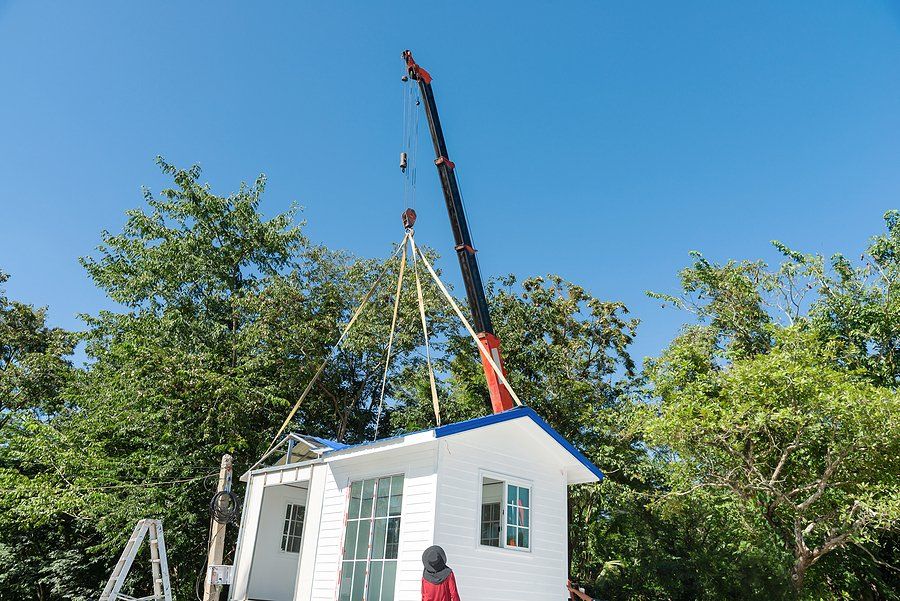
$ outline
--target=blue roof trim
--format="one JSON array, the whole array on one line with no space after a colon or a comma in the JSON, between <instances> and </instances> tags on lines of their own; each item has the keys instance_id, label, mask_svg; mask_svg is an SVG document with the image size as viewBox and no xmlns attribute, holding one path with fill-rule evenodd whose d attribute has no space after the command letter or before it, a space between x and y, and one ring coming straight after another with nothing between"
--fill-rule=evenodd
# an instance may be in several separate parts
<instances>
[{"instance_id":1,"label":"blue roof trim","mask_svg":"<svg viewBox=\"0 0 900 601\"><path fill-rule=\"evenodd\" d=\"M602 471L561 435L557 432L530 407L518 407L504 412L470 420L439 427L434 430L436 438L445 437L490 425L524 417L528 417L580 462L592 473L601 480L605 477Z\"/></svg>"},{"instance_id":2,"label":"blue roof trim","mask_svg":"<svg viewBox=\"0 0 900 601\"><path fill-rule=\"evenodd\" d=\"M348 445L316 437L312 437L334 450L325 452L324 456L329 456L334 453L345 450L378 445L391 440L400 439L410 435L433 431L436 439L519 418L529 418L589 470L594 475L601 480L605 477L603 472L561 435L557 432L532 409L528 407L518 407L503 412L461 422L450 424L429 430L405 433L375 441L369 441Z\"/></svg>"},{"instance_id":3,"label":"blue roof trim","mask_svg":"<svg viewBox=\"0 0 900 601\"><path fill-rule=\"evenodd\" d=\"M380 445L386 442L404 438L405 437L413 434L417 434L425 432L429 432L432 430L423 430L399 434L384 438L380 438L376 440L367 441L351 444L333 443L339 446L335 446L331 451L327 451L323 456L329 456L334 453L350 449L357 449L365 447Z\"/></svg>"},{"instance_id":4,"label":"blue roof trim","mask_svg":"<svg viewBox=\"0 0 900 601\"><path fill-rule=\"evenodd\" d=\"M309 437L326 446L334 450L341 450L347 448L349 446L339 442L331 440L313 436L309 436Z\"/></svg>"}]
</instances>

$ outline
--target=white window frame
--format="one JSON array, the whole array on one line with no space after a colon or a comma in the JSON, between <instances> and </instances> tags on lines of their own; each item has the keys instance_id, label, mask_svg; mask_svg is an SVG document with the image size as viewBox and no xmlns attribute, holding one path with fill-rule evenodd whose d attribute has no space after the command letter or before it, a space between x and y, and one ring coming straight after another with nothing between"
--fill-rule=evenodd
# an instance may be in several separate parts
<instances>
[{"instance_id":1,"label":"white window frame","mask_svg":"<svg viewBox=\"0 0 900 601\"><path fill-rule=\"evenodd\" d=\"M290 505L301 507L300 518L301 523L300 540L300 549L297 551L291 551L284 548L285 537L284 532L284 527L287 521L287 516L283 515L281 523L282 524L281 533L278 550L281 554L299 555L302 550L303 535L305 530L306 516L306 501L302 502L298 499L286 499L284 504L285 514Z\"/></svg>"},{"instance_id":2,"label":"white window frame","mask_svg":"<svg viewBox=\"0 0 900 601\"><path fill-rule=\"evenodd\" d=\"M476 549L497 552L531 553L534 546L534 486L532 481L525 479L485 470L479 470L478 477L477 514L475 538ZM527 489L529 493L529 504L528 509L529 515L528 524L529 543L528 547L513 547L507 546L507 520L508 494L508 485ZM500 481L502 485L500 525L500 547L481 544L482 509L483 505L483 486L485 478Z\"/></svg>"},{"instance_id":3,"label":"white window frame","mask_svg":"<svg viewBox=\"0 0 900 601\"><path fill-rule=\"evenodd\" d=\"M339 565L337 586L335 592L335 599L339 601L345 561L344 557L347 543L347 527L350 520L349 509L352 492L352 486L355 482L376 481L375 497L377 500L377 482L381 479L392 479L399 476L403 478L403 486L401 490L401 501L400 514L393 517L388 514L387 518L396 517L400 518L400 531L398 531L398 542L397 557L391 560L395 562L396 567L394 585L394 600L398 596L397 583L399 579L400 556L403 547L402 538L402 528L406 494L407 475L406 471L401 470L397 472L356 474L347 478L346 486L344 518L342 524L341 548L338 564ZM387 558L372 558L372 543L375 533L375 519L385 519L376 517L376 510L375 502L373 498L372 514L370 518L372 526L369 533L367 556L365 560L365 582L363 592L363 600L367 598L369 591L371 563L375 561L386 562ZM355 563L362 560L347 560Z\"/></svg>"},{"instance_id":4,"label":"white window frame","mask_svg":"<svg viewBox=\"0 0 900 601\"><path fill-rule=\"evenodd\" d=\"M502 532L502 513L503 501L501 493L501 497L497 502L486 503L482 500L480 512L479 531L479 544L486 547L497 548L501 548ZM497 507L497 521L491 520L488 523L497 528L496 538L497 544L495 545L485 543L484 529L486 522L484 518L485 509L488 505ZM501 487L505 484L502 481L498 483ZM495 538L490 535L489 539ZM482 482L482 491L484 486Z\"/></svg>"}]
</instances>

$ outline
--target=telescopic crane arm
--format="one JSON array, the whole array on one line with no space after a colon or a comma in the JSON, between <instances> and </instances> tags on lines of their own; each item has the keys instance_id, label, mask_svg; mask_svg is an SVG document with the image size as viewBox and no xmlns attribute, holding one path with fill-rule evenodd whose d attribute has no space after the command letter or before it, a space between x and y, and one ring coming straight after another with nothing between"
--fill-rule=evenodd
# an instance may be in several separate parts
<instances>
[{"instance_id":1,"label":"telescopic crane arm","mask_svg":"<svg viewBox=\"0 0 900 601\"><path fill-rule=\"evenodd\" d=\"M434 162L437 167L455 241L455 248L461 269L469 305L472 313L474 329L498 366L506 373L500 350L500 342L494 333L484 289L469 228L463 206L459 184L455 171L455 165L449 158L431 83L433 78L427 71L416 64L410 51L406 49L401 56L405 60L409 77L418 83L434 147L436 158ZM513 407L513 400L508 390L504 387L487 358L482 354L481 358L489 390L492 412L499 413Z\"/></svg>"}]
</instances>

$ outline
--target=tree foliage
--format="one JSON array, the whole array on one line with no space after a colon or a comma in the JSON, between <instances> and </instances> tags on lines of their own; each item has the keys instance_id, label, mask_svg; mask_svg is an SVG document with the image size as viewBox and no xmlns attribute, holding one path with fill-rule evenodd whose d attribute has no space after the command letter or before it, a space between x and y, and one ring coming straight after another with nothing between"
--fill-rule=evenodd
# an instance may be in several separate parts
<instances>
[{"instance_id":1,"label":"tree foliage","mask_svg":"<svg viewBox=\"0 0 900 601\"><path fill-rule=\"evenodd\" d=\"M840 598L897 599L898 518L900 333L900 214L887 214L887 232L873 239L862 261L806 255L777 243L786 261L774 270L759 261L710 262L698 254L682 275L682 294L654 296L696 314L664 352L639 371L628 352L639 326L623 304L596 298L580 286L556 276L500 278L489 285L488 298L512 383L520 397L604 470L602 483L574 487L569 498L571 575L603 599ZM137 518L163 518L176 597L191 598L204 565L210 491L221 453L233 453L238 473L256 461L323 361L326 365L289 427L351 443L374 438L399 260L362 258L309 241L296 209L267 218L262 209L264 176L224 197L202 182L199 167L182 168L157 160L172 185L157 194L145 189L142 207L129 211L122 232L102 232L97 252L81 260L89 277L118 307L85 317L85 330L77 334L47 326L46 311L0 296L0 599L95 599ZM445 424L485 414L489 399L477 350L423 271L423 290ZM378 436L434 426L414 280L407 270ZM371 289L371 300L339 348L333 347L355 309ZM80 339L88 361L75 367L70 358ZM143 570L129 586L150 588Z\"/></svg>"},{"instance_id":2,"label":"tree foliage","mask_svg":"<svg viewBox=\"0 0 900 601\"><path fill-rule=\"evenodd\" d=\"M16 493L5 496L4 519L37 530L74 522L72 548L85 552L85 565L101 566L65 596L72 599L93 597L137 519L156 516L164 520L176 595L191 597L204 558L211 476L217 469L220 453L233 453L238 474L258 458L320 363L329 356L329 366L295 418L306 432L354 442L371 435L391 315L384 307L390 294L380 291L338 352L329 354L346 320L380 273L388 290L397 262L361 259L309 243L291 212L265 220L259 209L265 178L229 196L218 196L200 181L199 168L181 170L160 160L160 167L175 183L158 197L145 190L146 208L130 211L122 233L104 233L97 254L82 261L91 279L124 309L85 317L88 365L66 381L58 410L28 421L8 440L9 486ZM398 371L418 362L417 310L407 289L391 370ZM432 292L425 297L438 334L446 321Z\"/></svg>"},{"instance_id":3,"label":"tree foliage","mask_svg":"<svg viewBox=\"0 0 900 601\"><path fill-rule=\"evenodd\" d=\"M707 486L728 492L741 510L746 531L762 528L787 554L780 570L795 592L803 592L808 572L830 554L854 545L871 546L897 526L900 515L900 401L893 367L895 344L890 324L897 318L893 295L900 269L900 230L895 213L887 214L888 234L874 238L858 268L838 254L828 270L822 257L801 255L778 243L787 261L771 272L760 261L715 265L697 254L694 265L682 272L683 296L655 295L696 312L700 321L689 326L646 371L659 405L652 403L647 432L652 442L674 452L674 480L683 495ZM834 591L833 579L820 572L810 588Z\"/></svg>"}]
</instances>

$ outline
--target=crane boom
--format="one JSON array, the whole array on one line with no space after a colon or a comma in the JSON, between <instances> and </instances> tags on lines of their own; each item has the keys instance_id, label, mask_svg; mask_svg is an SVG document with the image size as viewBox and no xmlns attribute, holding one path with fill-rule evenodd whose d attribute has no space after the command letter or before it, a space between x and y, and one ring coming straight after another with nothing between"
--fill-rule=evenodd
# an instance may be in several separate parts
<instances>
[{"instance_id":1,"label":"crane boom","mask_svg":"<svg viewBox=\"0 0 900 601\"><path fill-rule=\"evenodd\" d=\"M450 160L431 84L432 76L416 63L410 51L402 52L410 79L418 83L422 98L436 156L435 162L438 172L455 242L455 247L473 320L473 326L497 365L506 373L500 350L500 340L495 336L474 246L462 202L459 184L455 171L455 164ZM511 395L501 382L487 358L481 357L490 396L491 409L496 414L513 407L513 401Z\"/></svg>"}]
</instances>

